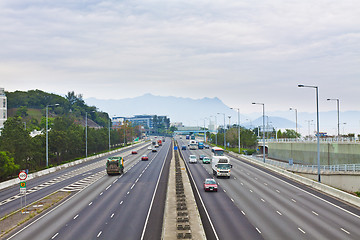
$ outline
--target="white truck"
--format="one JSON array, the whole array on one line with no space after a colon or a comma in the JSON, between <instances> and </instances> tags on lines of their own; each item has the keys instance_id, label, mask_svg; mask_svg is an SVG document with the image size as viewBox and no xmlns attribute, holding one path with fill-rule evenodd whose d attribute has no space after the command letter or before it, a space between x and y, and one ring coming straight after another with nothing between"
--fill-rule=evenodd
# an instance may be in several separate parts
<instances>
[{"instance_id":1,"label":"white truck","mask_svg":"<svg viewBox=\"0 0 360 240\"><path fill-rule=\"evenodd\" d=\"M190 140L189 145L188 145L190 150L195 150L199 147L197 147L197 143L196 140Z\"/></svg>"},{"instance_id":2,"label":"white truck","mask_svg":"<svg viewBox=\"0 0 360 240\"><path fill-rule=\"evenodd\" d=\"M214 176L218 177L222 176L230 178L230 176L232 165L230 164L230 160L228 157L224 156L213 156L212 159L212 168Z\"/></svg>"}]
</instances>

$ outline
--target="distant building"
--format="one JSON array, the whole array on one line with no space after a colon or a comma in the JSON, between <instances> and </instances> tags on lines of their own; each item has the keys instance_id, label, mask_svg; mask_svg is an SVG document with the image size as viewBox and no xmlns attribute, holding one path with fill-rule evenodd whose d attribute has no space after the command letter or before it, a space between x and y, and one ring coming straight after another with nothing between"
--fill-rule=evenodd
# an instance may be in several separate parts
<instances>
[{"instance_id":1,"label":"distant building","mask_svg":"<svg viewBox=\"0 0 360 240\"><path fill-rule=\"evenodd\" d=\"M113 117L112 120L113 127L118 127L122 126L126 120L134 126L142 126L145 128L149 129L153 129L154 127L154 120L155 116L157 117L157 120L158 124L164 124L167 129L169 127L167 122L170 122L166 120L169 119L165 116L150 115L134 115L134 117Z\"/></svg>"},{"instance_id":2,"label":"distant building","mask_svg":"<svg viewBox=\"0 0 360 240\"><path fill-rule=\"evenodd\" d=\"M173 122L169 124L171 125L169 126L173 126L177 128L181 127L185 127L184 126L182 122Z\"/></svg>"},{"instance_id":3,"label":"distant building","mask_svg":"<svg viewBox=\"0 0 360 240\"><path fill-rule=\"evenodd\" d=\"M3 128L4 124L4 123L7 119L7 99L5 93L4 88L0 88L0 129Z\"/></svg>"}]
</instances>

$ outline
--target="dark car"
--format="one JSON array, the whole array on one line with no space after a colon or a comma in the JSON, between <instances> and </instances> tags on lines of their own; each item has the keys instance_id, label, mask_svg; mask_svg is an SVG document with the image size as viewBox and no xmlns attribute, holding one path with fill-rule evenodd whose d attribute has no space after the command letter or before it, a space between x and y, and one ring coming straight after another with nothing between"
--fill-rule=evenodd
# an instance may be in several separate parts
<instances>
[{"instance_id":1,"label":"dark car","mask_svg":"<svg viewBox=\"0 0 360 240\"><path fill-rule=\"evenodd\" d=\"M186 150L186 145L182 145L181 150Z\"/></svg>"},{"instance_id":2,"label":"dark car","mask_svg":"<svg viewBox=\"0 0 360 240\"><path fill-rule=\"evenodd\" d=\"M209 149L210 148L209 145L204 145L205 150L206 149Z\"/></svg>"},{"instance_id":3,"label":"dark car","mask_svg":"<svg viewBox=\"0 0 360 240\"><path fill-rule=\"evenodd\" d=\"M205 178L204 186L204 190L207 191L212 191L217 192L218 187L216 181L214 179L210 178L206 179Z\"/></svg>"},{"instance_id":4,"label":"dark car","mask_svg":"<svg viewBox=\"0 0 360 240\"><path fill-rule=\"evenodd\" d=\"M134 154L137 154L137 151L133 151L130 153Z\"/></svg>"},{"instance_id":5,"label":"dark car","mask_svg":"<svg viewBox=\"0 0 360 240\"><path fill-rule=\"evenodd\" d=\"M203 157L207 157L206 156L202 154L202 155L199 156L199 159L202 160L205 158Z\"/></svg>"}]
</instances>

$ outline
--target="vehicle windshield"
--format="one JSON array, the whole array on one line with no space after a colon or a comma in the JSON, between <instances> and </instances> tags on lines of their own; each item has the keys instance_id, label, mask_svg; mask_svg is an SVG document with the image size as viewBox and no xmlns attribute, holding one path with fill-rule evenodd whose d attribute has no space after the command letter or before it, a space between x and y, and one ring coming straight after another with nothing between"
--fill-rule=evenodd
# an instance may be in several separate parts
<instances>
[{"instance_id":1,"label":"vehicle windshield","mask_svg":"<svg viewBox=\"0 0 360 240\"><path fill-rule=\"evenodd\" d=\"M214 155L217 156L224 156L224 151L222 150L216 150L215 152L214 150Z\"/></svg>"},{"instance_id":2,"label":"vehicle windshield","mask_svg":"<svg viewBox=\"0 0 360 240\"><path fill-rule=\"evenodd\" d=\"M204 182L207 184L216 184L216 181L212 179L209 179Z\"/></svg>"},{"instance_id":3,"label":"vehicle windshield","mask_svg":"<svg viewBox=\"0 0 360 240\"><path fill-rule=\"evenodd\" d=\"M202 158L205 160L211 160L207 157Z\"/></svg>"},{"instance_id":4,"label":"vehicle windshield","mask_svg":"<svg viewBox=\"0 0 360 240\"><path fill-rule=\"evenodd\" d=\"M230 169L230 164L219 164L216 166L220 169L227 170L225 169Z\"/></svg>"},{"instance_id":5,"label":"vehicle windshield","mask_svg":"<svg viewBox=\"0 0 360 240\"><path fill-rule=\"evenodd\" d=\"M190 158L196 158L196 156L194 155L190 155Z\"/></svg>"}]
</instances>

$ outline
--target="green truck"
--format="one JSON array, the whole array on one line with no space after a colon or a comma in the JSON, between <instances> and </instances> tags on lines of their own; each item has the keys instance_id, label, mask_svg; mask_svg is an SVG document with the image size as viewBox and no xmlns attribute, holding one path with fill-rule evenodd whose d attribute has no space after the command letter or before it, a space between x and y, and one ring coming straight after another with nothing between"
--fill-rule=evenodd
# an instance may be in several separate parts
<instances>
[{"instance_id":1,"label":"green truck","mask_svg":"<svg viewBox=\"0 0 360 240\"><path fill-rule=\"evenodd\" d=\"M110 157L107 159L106 166L106 170L108 175L123 174L124 166L124 162L123 164L124 159L121 157Z\"/></svg>"}]
</instances>

